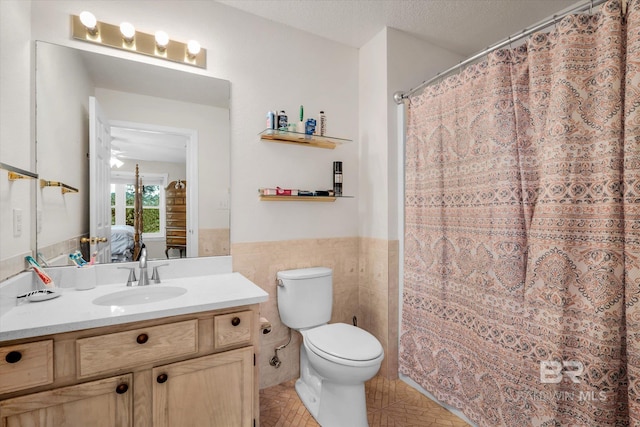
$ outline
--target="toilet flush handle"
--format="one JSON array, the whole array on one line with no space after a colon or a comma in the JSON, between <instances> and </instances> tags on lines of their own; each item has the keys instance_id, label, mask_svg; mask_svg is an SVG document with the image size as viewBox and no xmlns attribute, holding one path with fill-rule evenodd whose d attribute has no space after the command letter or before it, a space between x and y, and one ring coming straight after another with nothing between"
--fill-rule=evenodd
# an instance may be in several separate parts
<instances>
[{"instance_id":1,"label":"toilet flush handle","mask_svg":"<svg viewBox=\"0 0 640 427\"><path fill-rule=\"evenodd\" d=\"M282 287L284 287L284 283L283 283L282 279L277 278L279 279L276 280L277 286Z\"/></svg>"}]
</instances>

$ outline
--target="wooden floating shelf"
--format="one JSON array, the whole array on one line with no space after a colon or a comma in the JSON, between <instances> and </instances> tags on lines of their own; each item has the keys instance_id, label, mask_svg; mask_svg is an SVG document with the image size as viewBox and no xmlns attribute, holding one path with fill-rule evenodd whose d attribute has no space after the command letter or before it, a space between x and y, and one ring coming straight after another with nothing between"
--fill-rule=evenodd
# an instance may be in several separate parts
<instances>
[{"instance_id":1,"label":"wooden floating shelf","mask_svg":"<svg viewBox=\"0 0 640 427\"><path fill-rule=\"evenodd\" d=\"M292 201L315 202L334 202L337 198L333 196L277 196L261 195L260 198L261 201Z\"/></svg>"},{"instance_id":2,"label":"wooden floating shelf","mask_svg":"<svg viewBox=\"0 0 640 427\"><path fill-rule=\"evenodd\" d=\"M267 129L260 133L261 140L263 140L281 143L300 145L329 149L333 149L338 145L350 142L350 140L325 136L313 135L309 135L301 133L271 129Z\"/></svg>"}]
</instances>

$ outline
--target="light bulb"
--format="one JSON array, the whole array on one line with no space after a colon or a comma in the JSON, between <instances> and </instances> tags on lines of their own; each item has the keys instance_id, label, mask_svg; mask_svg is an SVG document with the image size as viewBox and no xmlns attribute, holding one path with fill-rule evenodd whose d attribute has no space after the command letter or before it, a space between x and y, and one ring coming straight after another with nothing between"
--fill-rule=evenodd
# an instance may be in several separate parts
<instances>
[{"instance_id":1,"label":"light bulb","mask_svg":"<svg viewBox=\"0 0 640 427\"><path fill-rule=\"evenodd\" d=\"M169 37L167 33L163 31L157 31L155 34L155 40L158 47L158 48L163 49L168 45L169 41Z\"/></svg>"},{"instance_id":2,"label":"light bulb","mask_svg":"<svg viewBox=\"0 0 640 427\"><path fill-rule=\"evenodd\" d=\"M195 40L189 40L187 44L187 48L189 55L194 57L200 52L201 48L200 43Z\"/></svg>"},{"instance_id":3,"label":"light bulb","mask_svg":"<svg viewBox=\"0 0 640 427\"><path fill-rule=\"evenodd\" d=\"M134 38L135 34L135 28L131 23L127 22L123 22L120 26L120 30L122 35L126 42L132 42Z\"/></svg>"},{"instance_id":4,"label":"light bulb","mask_svg":"<svg viewBox=\"0 0 640 427\"><path fill-rule=\"evenodd\" d=\"M96 18L92 13L87 11L84 11L80 13L79 17L81 22L88 30L92 30L95 29L97 22Z\"/></svg>"},{"instance_id":5,"label":"light bulb","mask_svg":"<svg viewBox=\"0 0 640 427\"><path fill-rule=\"evenodd\" d=\"M96 29L97 22L96 17L92 13L87 11L80 12L79 18L81 22L86 28L90 35L97 35L97 27Z\"/></svg>"}]
</instances>

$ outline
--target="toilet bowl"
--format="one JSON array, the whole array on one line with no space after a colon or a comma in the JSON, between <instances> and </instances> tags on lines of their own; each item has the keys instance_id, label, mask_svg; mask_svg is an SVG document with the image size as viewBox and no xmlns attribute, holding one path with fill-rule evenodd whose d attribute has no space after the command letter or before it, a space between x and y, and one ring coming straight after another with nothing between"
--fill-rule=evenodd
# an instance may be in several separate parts
<instances>
[{"instance_id":1,"label":"toilet bowl","mask_svg":"<svg viewBox=\"0 0 640 427\"><path fill-rule=\"evenodd\" d=\"M364 382L372 378L379 370L384 354L381 344L374 336L360 328L344 323L327 324L331 314L332 294L331 269L319 267L315 268L284 271L278 273L278 306L283 322L288 326L299 331L304 339L300 349L300 378L296 381L295 388L305 406L322 427L368 427Z\"/></svg>"},{"instance_id":2,"label":"toilet bowl","mask_svg":"<svg viewBox=\"0 0 640 427\"><path fill-rule=\"evenodd\" d=\"M372 378L379 370L384 354L378 340L366 331L347 324L337 323L318 327L302 332L303 342L301 349L301 377L296 383L296 389L307 407L322 427L367 427L366 404L364 382ZM303 398L299 389L306 389L307 395L314 384L321 384L313 393ZM327 343L318 343L318 334L327 337ZM328 348L322 348L324 344L329 344ZM352 337L352 342L344 345ZM332 336L335 341L331 341Z\"/></svg>"}]
</instances>

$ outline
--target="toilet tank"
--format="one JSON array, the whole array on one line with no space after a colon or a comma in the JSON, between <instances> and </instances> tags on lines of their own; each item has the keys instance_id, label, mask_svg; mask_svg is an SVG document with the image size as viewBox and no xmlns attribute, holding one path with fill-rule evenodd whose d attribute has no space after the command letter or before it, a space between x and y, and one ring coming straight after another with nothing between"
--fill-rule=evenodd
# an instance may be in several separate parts
<instances>
[{"instance_id":1,"label":"toilet tank","mask_svg":"<svg viewBox=\"0 0 640 427\"><path fill-rule=\"evenodd\" d=\"M332 269L324 267L309 268L281 271L277 273L277 299L279 314L283 323L289 327L296 330L308 328L328 323L331 317L332 307Z\"/></svg>"}]
</instances>

